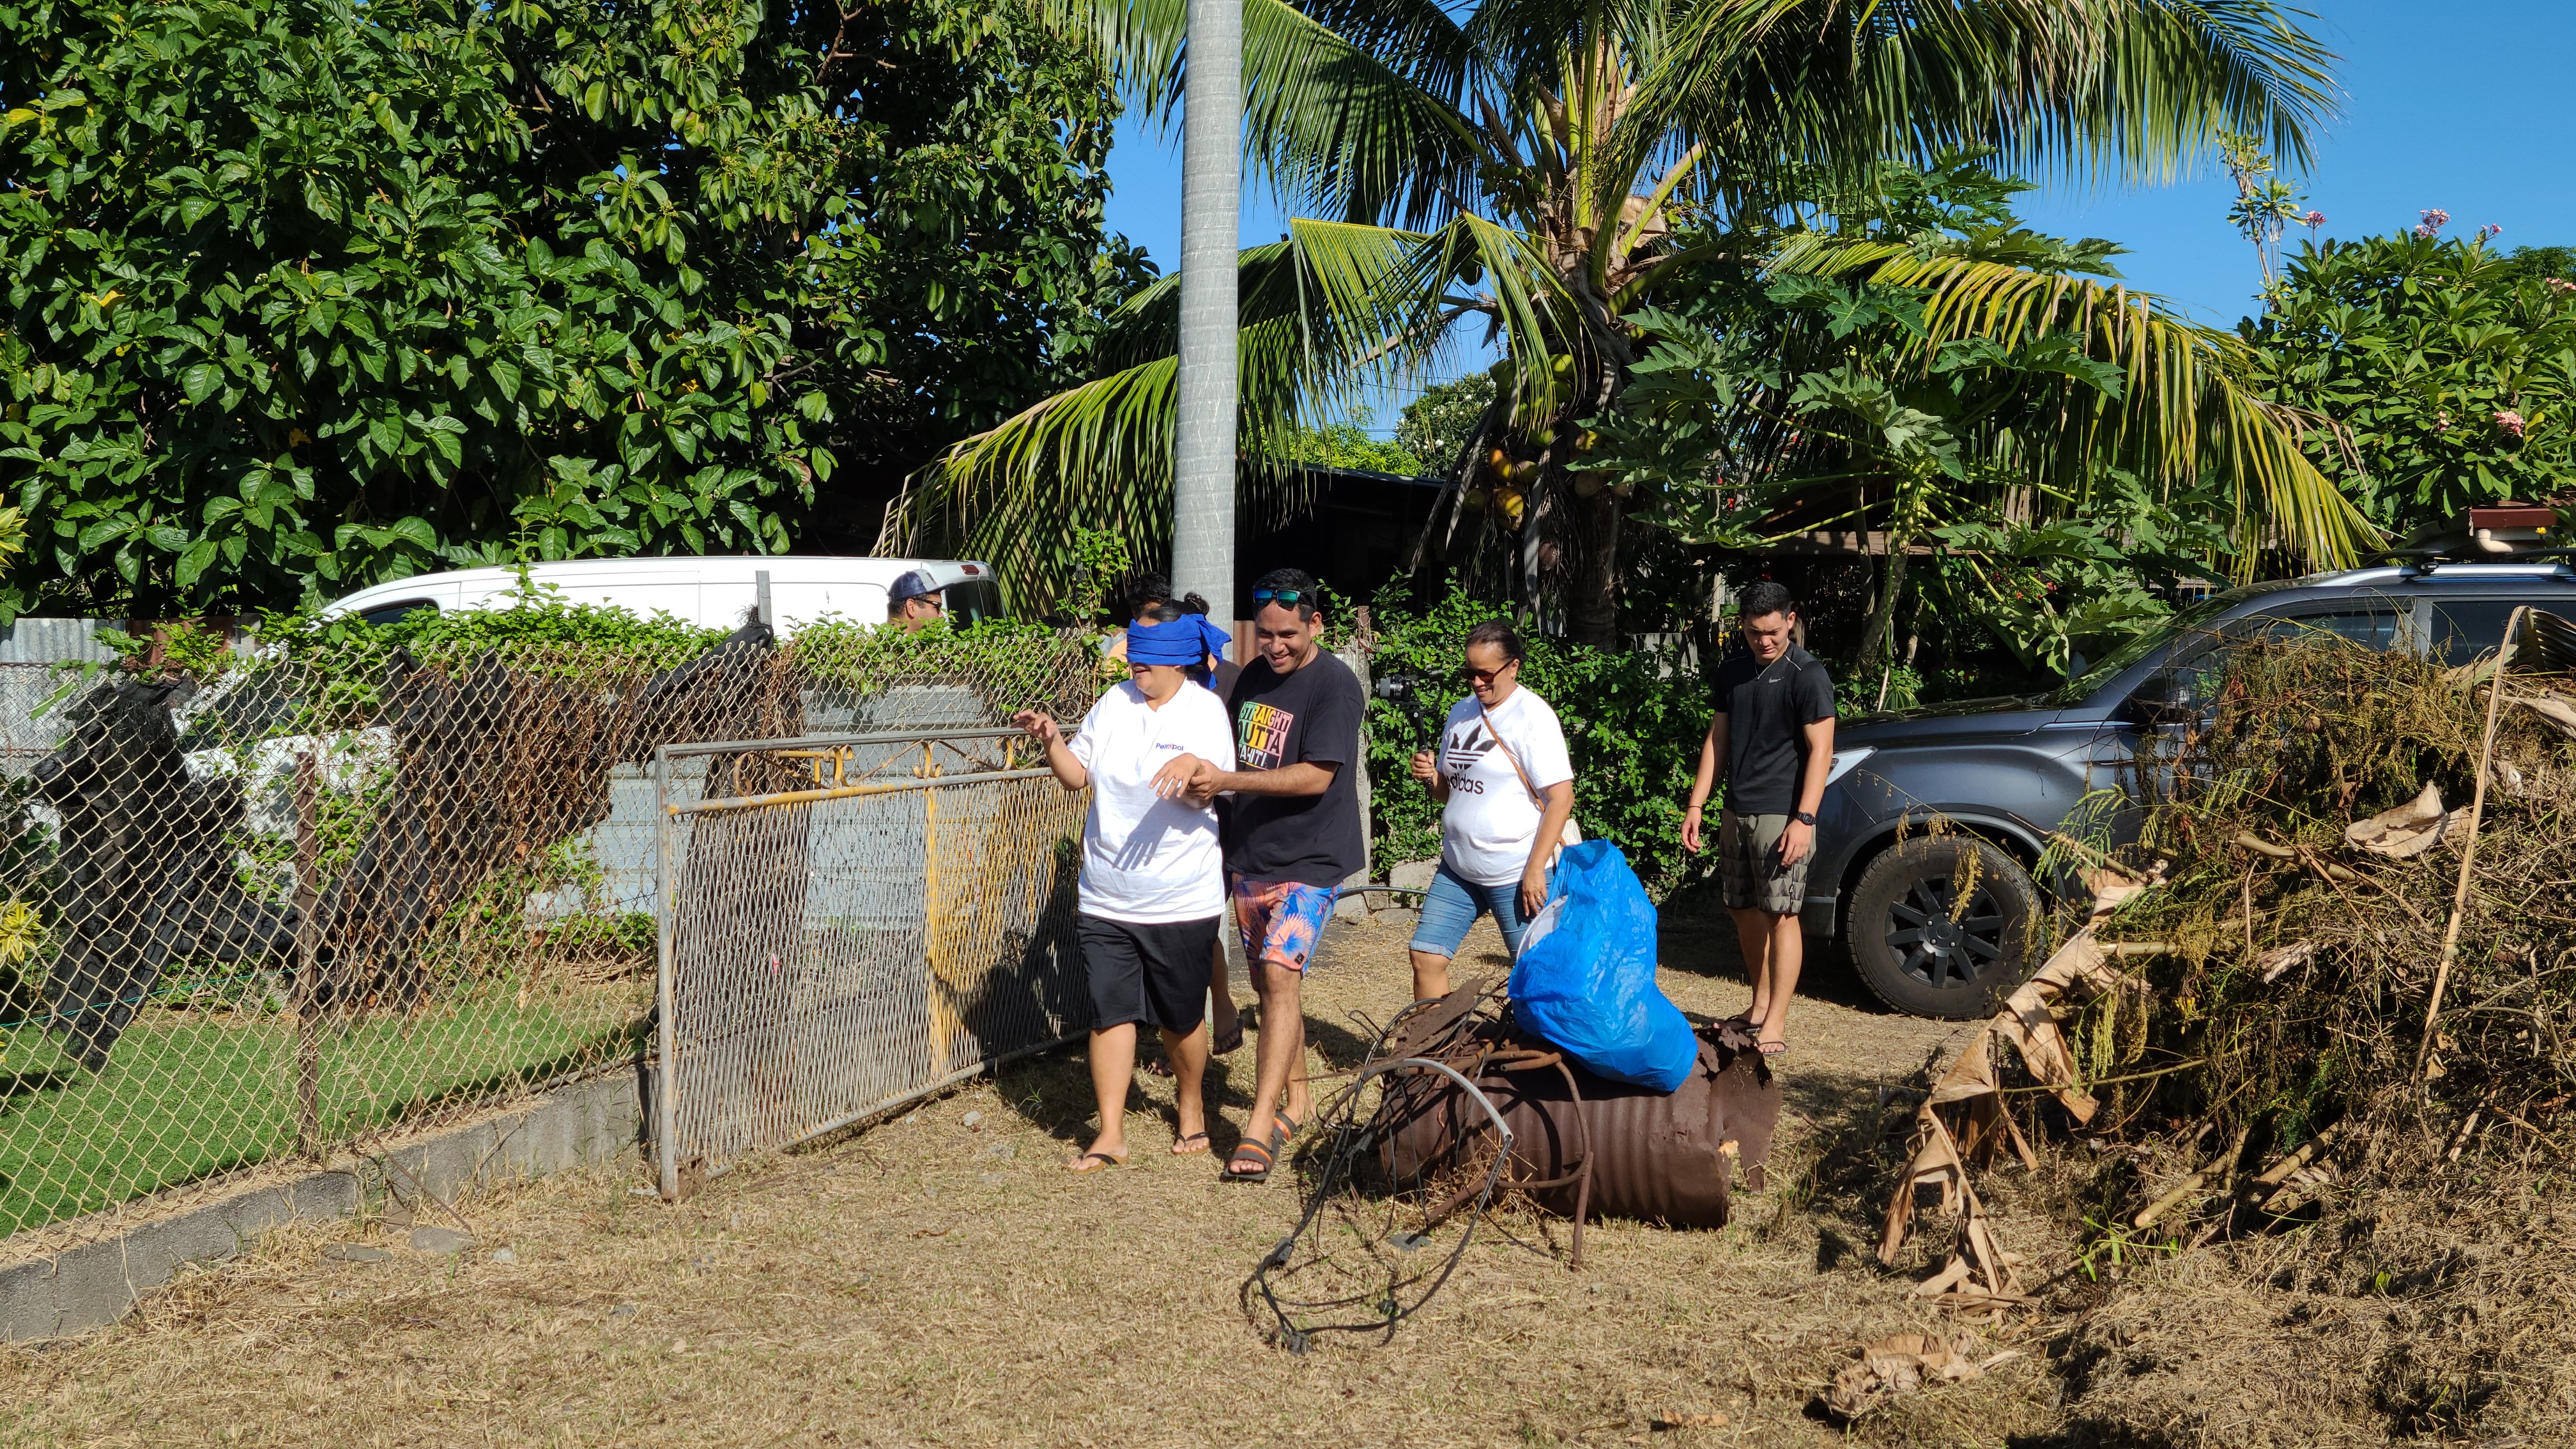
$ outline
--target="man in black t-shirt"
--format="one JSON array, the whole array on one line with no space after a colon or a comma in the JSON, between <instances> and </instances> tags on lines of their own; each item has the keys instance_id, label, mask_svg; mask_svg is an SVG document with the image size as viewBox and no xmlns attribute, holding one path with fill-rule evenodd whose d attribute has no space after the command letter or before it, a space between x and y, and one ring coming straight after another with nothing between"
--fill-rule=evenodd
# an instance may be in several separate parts
<instances>
[{"instance_id":1,"label":"man in black t-shirt","mask_svg":"<svg viewBox=\"0 0 2576 1449\"><path fill-rule=\"evenodd\" d=\"M1228 794L1221 832L1235 915L1262 1008L1255 1097L1241 1143L1225 1169L1229 1181L1264 1181L1289 1138L1313 1113L1304 1062L1301 980L1331 915L1340 884L1365 866L1365 834L1357 794L1363 691L1349 668L1320 647L1316 579L1300 570L1278 570L1254 586L1253 654L1228 695L1238 750L1235 770L1174 762L1156 788L1201 799Z\"/></svg>"},{"instance_id":2,"label":"man in black t-shirt","mask_svg":"<svg viewBox=\"0 0 2576 1449\"><path fill-rule=\"evenodd\" d=\"M1772 1058L1785 1051L1785 1016L1802 967L1803 943L1799 922L1816 818L1833 755L1834 705L1832 685L1824 666L1791 640L1798 619L1786 588L1765 580L1746 589L1740 606L1745 649L1726 658L1711 679L1713 716L1686 809L1682 843L1694 854L1703 847L1702 812L1718 778L1728 785L1718 831L1722 899L1735 923L1753 989L1753 1004L1743 1018L1757 1028L1762 1054Z\"/></svg>"}]
</instances>

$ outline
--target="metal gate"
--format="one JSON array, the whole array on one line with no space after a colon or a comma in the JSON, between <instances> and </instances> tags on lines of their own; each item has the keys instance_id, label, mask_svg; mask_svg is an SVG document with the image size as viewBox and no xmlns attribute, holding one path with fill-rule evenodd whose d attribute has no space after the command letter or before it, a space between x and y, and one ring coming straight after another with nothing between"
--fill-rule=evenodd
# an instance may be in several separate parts
<instances>
[{"instance_id":1,"label":"metal gate","mask_svg":"<svg viewBox=\"0 0 2576 1449\"><path fill-rule=\"evenodd\" d=\"M1084 800L1026 761L1034 746L1016 732L982 729L671 745L656 753L659 808L656 1143L661 1193L676 1198L684 1180L721 1172L752 1151L790 1145L888 1110L1013 1057L1062 1042L1084 1025L1082 981L1072 927Z\"/></svg>"}]
</instances>

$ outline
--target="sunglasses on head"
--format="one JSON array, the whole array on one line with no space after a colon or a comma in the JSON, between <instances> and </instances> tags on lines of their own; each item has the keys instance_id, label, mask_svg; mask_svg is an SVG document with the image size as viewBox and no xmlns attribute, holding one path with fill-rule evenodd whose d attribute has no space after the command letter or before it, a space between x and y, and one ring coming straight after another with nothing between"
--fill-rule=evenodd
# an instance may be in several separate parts
<instances>
[{"instance_id":1,"label":"sunglasses on head","mask_svg":"<svg viewBox=\"0 0 2576 1449\"><path fill-rule=\"evenodd\" d=\"M1260 588L1253 591L1252 598L1257 603L1276 602L1285 605L1296 605L1302 600L1311 600L1314 591L1291 588L1286 589Z\"/></svg>"}]
</instances>

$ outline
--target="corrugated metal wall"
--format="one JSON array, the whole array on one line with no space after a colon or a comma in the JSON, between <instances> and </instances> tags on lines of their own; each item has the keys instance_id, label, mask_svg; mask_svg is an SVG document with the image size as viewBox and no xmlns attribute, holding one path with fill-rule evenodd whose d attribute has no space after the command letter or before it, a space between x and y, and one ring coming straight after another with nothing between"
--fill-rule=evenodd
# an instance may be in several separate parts
<instances>
[{"instance_id":1,"label":"corrugated metal wall","mask_svg":"<svg viewBox=\"0 0 2576 1449\"><path fill-rule=\"evenodd\" d=\"M12 777L24 776L39 758L60 743L63 722L60 704L39 716L38 707L63 687L69 677L56 666L77 661L112 665L118 656L96 638L100 630L122 627L122 621L89 619L24 617L0 629L0 770Z\"/></svg>"}]
</instances>

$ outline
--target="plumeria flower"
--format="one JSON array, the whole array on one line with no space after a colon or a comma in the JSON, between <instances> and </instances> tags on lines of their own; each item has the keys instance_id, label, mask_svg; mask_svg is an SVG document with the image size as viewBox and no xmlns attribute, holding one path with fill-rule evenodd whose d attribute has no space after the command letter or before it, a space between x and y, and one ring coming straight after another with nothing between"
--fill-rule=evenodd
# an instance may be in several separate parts
<instances>
[{"instance_id":1,"label":"plumeria flower","mask_svg":"<svg viewBox=\"0 0 2576 1449\"><path fill-rule=\"evenodd\" d=\"M2420 211L2421 222L2412 232L2418 238L2429 239L2438 234L2440 230L2448 224L2450 217L2446 210L2436 208Z\"/></svg>"},{"instance_id":2,"label":"plumeria flower","mask_svg":"<svg viewBox=\"0 0 2576 1449\"><path fill-rule=\"evenodd\" d=\"M2524 435L2525 424L2524 420L2517 411L2507 409L2495 412L2494 419L2497 425L2514 437L2518 439Z\"/></svg>"}]
</instances>

